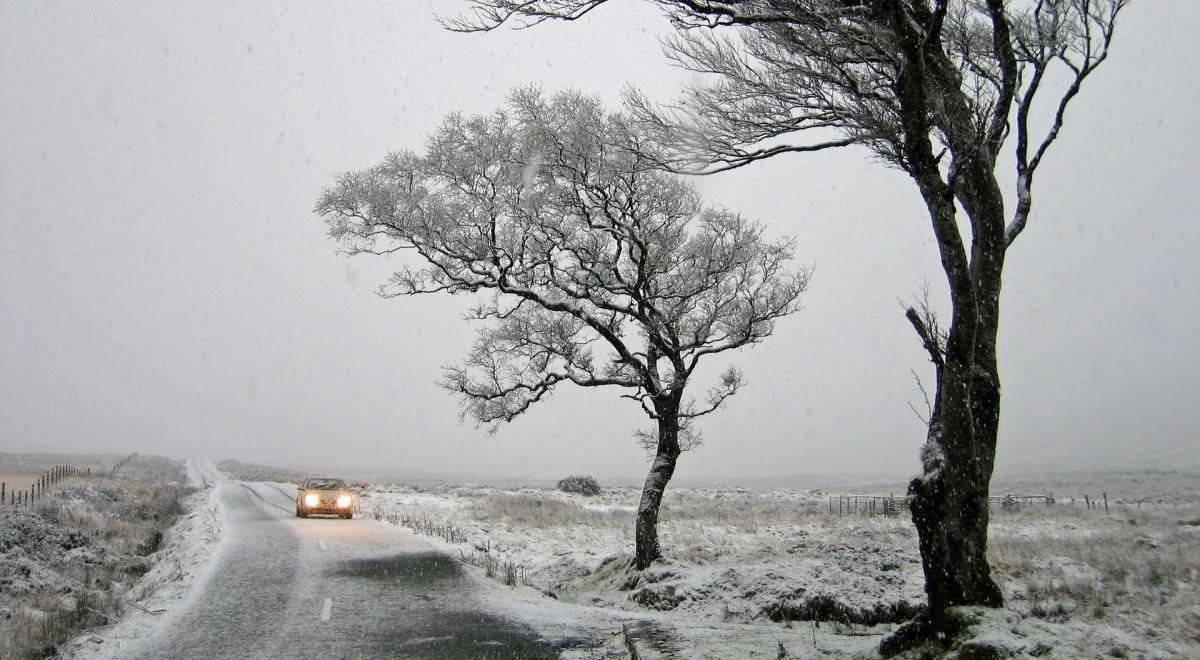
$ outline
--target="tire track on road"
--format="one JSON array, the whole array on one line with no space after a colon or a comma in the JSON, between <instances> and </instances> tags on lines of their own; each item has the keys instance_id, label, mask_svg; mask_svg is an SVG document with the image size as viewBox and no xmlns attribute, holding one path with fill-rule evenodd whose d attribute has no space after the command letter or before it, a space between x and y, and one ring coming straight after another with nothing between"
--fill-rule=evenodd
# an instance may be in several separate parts
<instances>
[{"instance_id":1,"label":"tire track on road","mask_svg":"<svg viewBox=\"0 0 1200 660\"><path fill-rule=\"evenodd\" d=\"M290 514L293 513L286 508L268 500L264 497L258 491L248 484L244 482L238 482L239 485L246 490L256 498L268 506L279 510L286 514Z\"/></svg>"}]
</instances>

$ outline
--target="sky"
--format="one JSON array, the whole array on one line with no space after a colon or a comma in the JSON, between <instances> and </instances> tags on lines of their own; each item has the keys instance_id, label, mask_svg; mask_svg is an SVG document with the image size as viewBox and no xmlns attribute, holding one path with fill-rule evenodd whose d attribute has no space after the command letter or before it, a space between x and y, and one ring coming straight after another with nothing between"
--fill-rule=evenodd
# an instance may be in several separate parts
<instances>
[{"instance_id":1,"label":"sky","mask_svg":"<svg viewBox=\"0 0 1200 660\"><path fill-rule=\"evenodd\" d=\"M408 472L553 478L572 473L637 478L650 463L630 432L648 424L636 405L609 391L564 389L494 435L459 419L457 401L434 381L469 348L475 329L460 317L470 300L445 296L383 300L373 292L397 264L378 257L340 255L312 205L339 172L371 166L393 149L418 149L447 111L491 112L514 86L535 82L548 91L576 87L616 107L627 83L669 102L691 76L668 65L656 40L670 28L650 3L626 0L575 23L479 35L449 34L434 19L462 8L459 2L0 2L0 451L136 452L306 466L334 463ZM1039 174L1033 218L1007 258L999 345L1004 394L998 469L1160 467L1200 463L1200 305L1200 123L1199 50L1193 41L1200 5L1189 0L1134 3L1121 18L1112 57L1087 83ZM743 370L748 386L700 426L706 444L681 458L677 475L688 479L916 471L925 428L908 404L922 401L912 372L929 381L933 374L901 307L926 283L938 302L946 292L923 205L911 181L857 149L782 157L696 182L708 203L736 210L797 241L797 262L815 269L801 312L782 321L765 343L710 363L700 377L712 379L731 361Z\"/></svg>"}]
</instances>

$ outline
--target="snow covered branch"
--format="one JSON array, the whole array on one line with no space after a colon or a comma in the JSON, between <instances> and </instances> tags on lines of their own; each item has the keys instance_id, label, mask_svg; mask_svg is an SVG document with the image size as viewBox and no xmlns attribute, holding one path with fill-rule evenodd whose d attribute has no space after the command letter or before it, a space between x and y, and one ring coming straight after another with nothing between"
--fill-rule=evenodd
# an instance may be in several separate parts
<instances>
[{"instance_id":1,"label":"snow covered branch","mask_svg":"<svg viewBox=\"0 0 1200 660\"><path fill-rule=\"evenodd\" d=\"M570 91L547 97L534 88L514 90L506 107L486 116L449 115L431 137L424 153L398 152L368 170L345 174L321 196L316 211L326 219L331 236L352 252L386 255L402 248L419 257L423 265L403 264L380 290L383 296L488 292L489 297L472 308L467 318L484 323L467 358L446 370L441 384L461 397L463 415L487 425L513 420L565 382L585 387L623 387L652 419L689 419L716 411L742 384L740 373L730 367L702 405L679 403L700 358L760 341L772 333L775 321L797 310L809 273L787 269L794 251L791 241L766 239L761 225L729 211L705 208L694 189L680 178L660 170L646 156L653 142L625 115L606 112L595 99Z\"/></svg>"}]
</instances>

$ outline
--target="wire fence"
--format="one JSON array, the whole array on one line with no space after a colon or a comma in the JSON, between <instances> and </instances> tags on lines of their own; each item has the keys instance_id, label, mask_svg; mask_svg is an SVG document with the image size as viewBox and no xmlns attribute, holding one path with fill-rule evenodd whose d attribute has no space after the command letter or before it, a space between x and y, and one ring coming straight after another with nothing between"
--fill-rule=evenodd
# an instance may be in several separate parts
<instances>
[{"instance_id":1,"label":"wire fence","mask_svg":"<svg viewBox=\"0 0 1200 660\"><path fill-rule=\"evenodd\" d=\"M851 515L880 516L890 518L900 516L902 510L908 510L908 497L889 495L841 495L829 497L829 514L835 513L840 516Z\"/></svg>"},{"instance_id":2,"label":"wire fence","mask_svg":"<svg viewBox=\"0 0 1200 660\"><path fill-rule=\"evenodd\" d=\"M91 470L68 465L58 465L50 468L30 484L28 488L9 488L8 482L0 482L0 505L16 506L21 505L29 506L45 498L49 493L50 486L68 478L79 477L91 477Z\"/></svg>"},{"instance_id":3,"label":"wire fence","mask_svg":"<svg viewBox=\"0 0 1200 660\"><path fill-rule=\"evenodd\" d=\"M840 516L855 515L871 517L880 516L888 518L897 517L909 509L909 500L908 496L882 495L865 495L849 494L828 497L828 510L830 515L836 514ZM1032 505L1079 507L1091 511L1102 511L1107 515L1110 511L1109 499L1105 491L1099 497L1091 495L1056 499L1052 493L1038 494L1010 494L989 496L988 500L989 506L1008 511ZM1135 504L1140 510L1142 501L1125 502L1124 505Z\"/></svg>"}]
</instances>

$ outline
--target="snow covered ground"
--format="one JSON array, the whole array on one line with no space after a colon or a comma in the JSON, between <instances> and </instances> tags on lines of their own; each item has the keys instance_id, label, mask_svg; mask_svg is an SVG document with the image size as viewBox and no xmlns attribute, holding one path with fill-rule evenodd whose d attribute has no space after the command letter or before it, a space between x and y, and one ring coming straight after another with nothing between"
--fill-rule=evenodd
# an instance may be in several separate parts
<instances>
[{"instance_id":1,"label":"snow covered ground","mask_svg":"<svg viewBox=\"0 0 1200 660\"><path fill-rule=\"evenodd\" d=\"M924 599L915 532L908 519L829 515L827 493L788 490L674 489L667 494L660 527L666 561L639 575L628 571L637 489L617 488L591 498L547 489L503 489L453 486L425 489L383 483L365 492L360 505L366 515L442 537L447 550L490 569L498 581L518 581L559 600L623 612L645 630L634 631L644 644L675 657L778 657L780 643L787 657L870 654L884 634L917 611ZM978 642L1019 656L1200 658L1200 509L1186 495L1169 505L1143 506L1113 502L1110 513L1062 504L993 511L990 558L1010 604L1006 611L973 613Z\"/></svg>"},{"instance_id":2,"label":"snow covered ground","mask_svg":"<svg viewBox=\"0 0 1200 660\"><path fill-rule=\"evenodd\" d=\"M436 547L471 564L487 611L526 623L550 640L584 635L563 657L578 659L625 658L632 643L643 658L873 657L881 637L918 610L924 597L915 533L906 517L888 518L830 514L829 493L798 489L678 488L668 490L659 526L666 560L639 575L628 570L637 489L611 488L592 498L541 488L500 488L379 483L365 488L359 501L360 517L415 530ZM1071 495L1056 491L1060 504L994 511L990 531L992 566L1007 596L1007 609L963 612L974 632L971 644L999 657L1109 657L1200 658L1200 480L1175 476L1144 483L1130 496L1110 487L1111 511L1069 504ZM223 517L212 487L222 477L210 462L188 464L193 493L186 502L186 511L150 558L150 568L121 598L129 604L120 623L93 629L66 647L64 657L115 658L170 623L203 583L223 541ZM1047 490L1031 483L1024 491Z\"/></svg>"},{"instance_id":3,"label":"snow covered ground","mask_svg":"<svg viewBox=\"0 0 1200 660\"><path fill-rule=\"evenodd\" d=\"M186 512L166 534L161 548L152 556L153 566L126 594L126 599L132 606L117 624L92 630L72 641L62 652L62 658L121 659L123 650L155 633L172 611L180 608L194 592L194 586L207 570L222 538L223 513L215 500L215 485L220 476L211 463L206 461L187 461L188 484L196 490L185 501Z\"/></svg>"},{"instance_id":4,"label":"snow covered ground","mask_svg":"<svg viewBox=\"0 0 1200 660\"><path fill-rule=\"evenodd\" d=\"M0 658L48 657L58 655L80 630L105 630L131 611L139 611L148 586L169 568L159 559L194 545L191 541L172 538L173 523L188 509L186 479L181 463L156 456L68 457L44 454L0 454L0 473L36 477L52 466L68 464L81 469L91 468L91 475L73 475L50 484L34 505L0 505Z\"/></svg>"}]
</instances>

